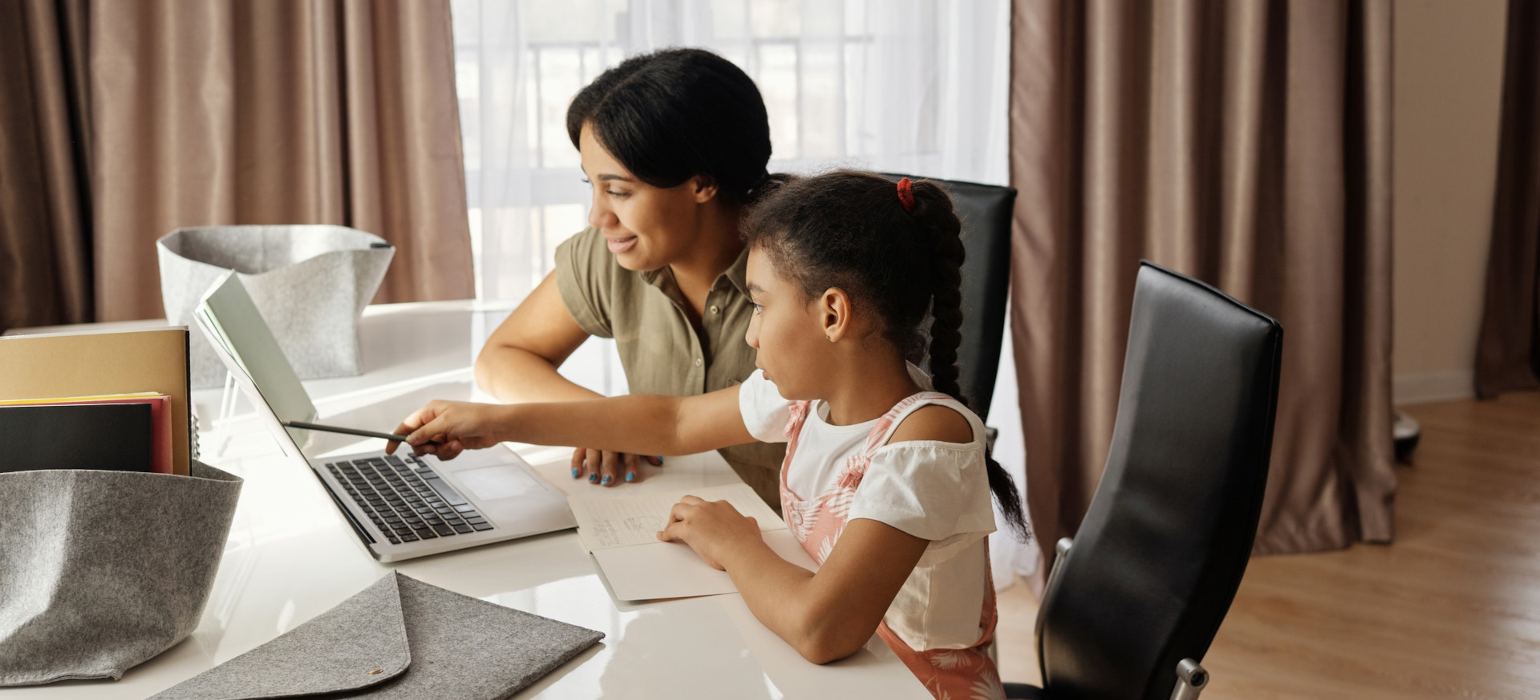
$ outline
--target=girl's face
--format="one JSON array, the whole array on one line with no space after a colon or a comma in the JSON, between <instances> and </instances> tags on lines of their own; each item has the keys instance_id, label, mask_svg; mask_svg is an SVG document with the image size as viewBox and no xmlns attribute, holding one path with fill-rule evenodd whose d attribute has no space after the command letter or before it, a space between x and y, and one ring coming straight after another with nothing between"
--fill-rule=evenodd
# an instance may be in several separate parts
<instances>
[{"instance_id":1,"label":"girl's face","mask_svg":"<svg viewBox=\"0 0 1540 700\"><path fill-rule=\"evenodd\" d=\"M745 340L757 353L756 364L777 387L784 398L791 400L820 399L819 388L828 386L822 368L829 366L824 357L832 351L832 345L823 334L823 327L815 302L807 298L798 285L780 275L763 249L752 247L748 255L746 279L751 301L755 306Z\"/></svg>"},{"instance_id":2,"label":"girl's face","mask_svg":"<svg viewBox=\"0 0 1540 700\"><path fill-rule=\"evenodd\" d=\"M694 247L700 234L701 206L715 198L715 187L703 185L701 178L693 178L675 187L663 188L652 186L635 177L604 148L596 137L591 124L584 124L579 137L581 167L592 190L592 203L588 222L603 235L609 250L623 268L635 271L655 270L673 263Z\"/></svg>"}]
</instances>

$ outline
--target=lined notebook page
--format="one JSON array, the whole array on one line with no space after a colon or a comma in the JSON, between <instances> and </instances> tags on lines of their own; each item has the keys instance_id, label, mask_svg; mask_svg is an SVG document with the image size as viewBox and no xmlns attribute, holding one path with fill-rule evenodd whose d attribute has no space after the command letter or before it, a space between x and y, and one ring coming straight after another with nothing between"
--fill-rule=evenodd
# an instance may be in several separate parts
<instances>
[{"instance_id":1,"label":"lined notebook page","mask_svg":"<svg viewBox=\"0 0 1540 700\"><path fill-rule=\"evenodd\" d=\"M601 498L574 496L569 503L578 523L578 533L586 549L591 551L659 542L655 535L667 525L670 509L686 495L693 495L709 501L726 500L744 515L756 518L761 531L784 529L785 525L748 485L740 484L683 489L614 497L607 495Z\"/></svg>"}]
</instances>

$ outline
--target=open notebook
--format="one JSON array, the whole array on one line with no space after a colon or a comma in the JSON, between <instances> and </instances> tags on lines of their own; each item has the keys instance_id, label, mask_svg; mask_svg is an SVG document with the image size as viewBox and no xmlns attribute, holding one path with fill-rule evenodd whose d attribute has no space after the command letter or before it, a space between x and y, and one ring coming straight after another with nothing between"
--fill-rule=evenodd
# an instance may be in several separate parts
<instances>
[{"instance_id":1,"label":"open notebook","mask_svg":"<svg viewBox=\"0 0 1540 700\"><path fill-rule=\"evenodd\" d=\"M578 533L585 549L593 555L617 600L632 601L736 593L736 588L728 575L709 566L685 544L659 541L655 536L668 521L670 510L685 494L708 500L727 500L742 514L756 518L765 542L784 559L811 571L818 568L781 520L745 483L718 486L683 488L627 494L618 497L612 494L572 495L568 502L578 523Z\"/></svg>"}]
</instances>

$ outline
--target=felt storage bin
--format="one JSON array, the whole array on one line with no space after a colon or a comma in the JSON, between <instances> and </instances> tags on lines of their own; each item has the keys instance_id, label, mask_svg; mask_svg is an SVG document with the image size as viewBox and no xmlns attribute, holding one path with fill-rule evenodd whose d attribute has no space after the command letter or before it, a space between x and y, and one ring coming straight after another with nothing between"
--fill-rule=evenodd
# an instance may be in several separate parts
<instances>
[{"instance_id":1,"label":"felt storage bin","mask_svg":"<svg viewBox=\"0 0 1540 700\"><path fill-rule=\"evenodd\" d=\"M121 678L126 670L152 658L181 641L197 627L215 579L242 484L242 479L193 459L188 475L86 470L43 470L0 473L0 648L0 686L32 685L64 680Z\"/></svg>"},{"instance_id":2,"label":"felt storage bin","mask_svg":"<svg viewBox=\"0 0 1540 700\"><path fill-rule=\"evenodd\" d=\"M326 225L181 227L157 241L163 303L168 320L175 325L193 325L192 314L204 293L230 270L236 271L301 380L356 375L362 370L358 334L358 318L375 294L395 252L380 236L346 227ZM191 341L192 386L197 389L218 386L227 373L204 337L195 333Z\"/></svg>"}]
</instances>

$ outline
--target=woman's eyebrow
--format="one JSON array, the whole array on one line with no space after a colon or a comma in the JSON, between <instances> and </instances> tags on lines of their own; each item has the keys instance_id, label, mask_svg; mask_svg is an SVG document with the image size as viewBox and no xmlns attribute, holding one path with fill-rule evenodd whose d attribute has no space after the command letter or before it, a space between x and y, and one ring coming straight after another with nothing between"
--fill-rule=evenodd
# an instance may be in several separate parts
<instances>
[{"instance_id":1,"label":"woman's eyebrow","mask_svg":"<svg viewBox=\"0 0 1540 700\"><path fill-rule=\"evenodd\" d=\"M607 181L635 182L633 178L623 176L615 174L601 173L595 179L602 182Z\"/></svg>"}]
</instances>

